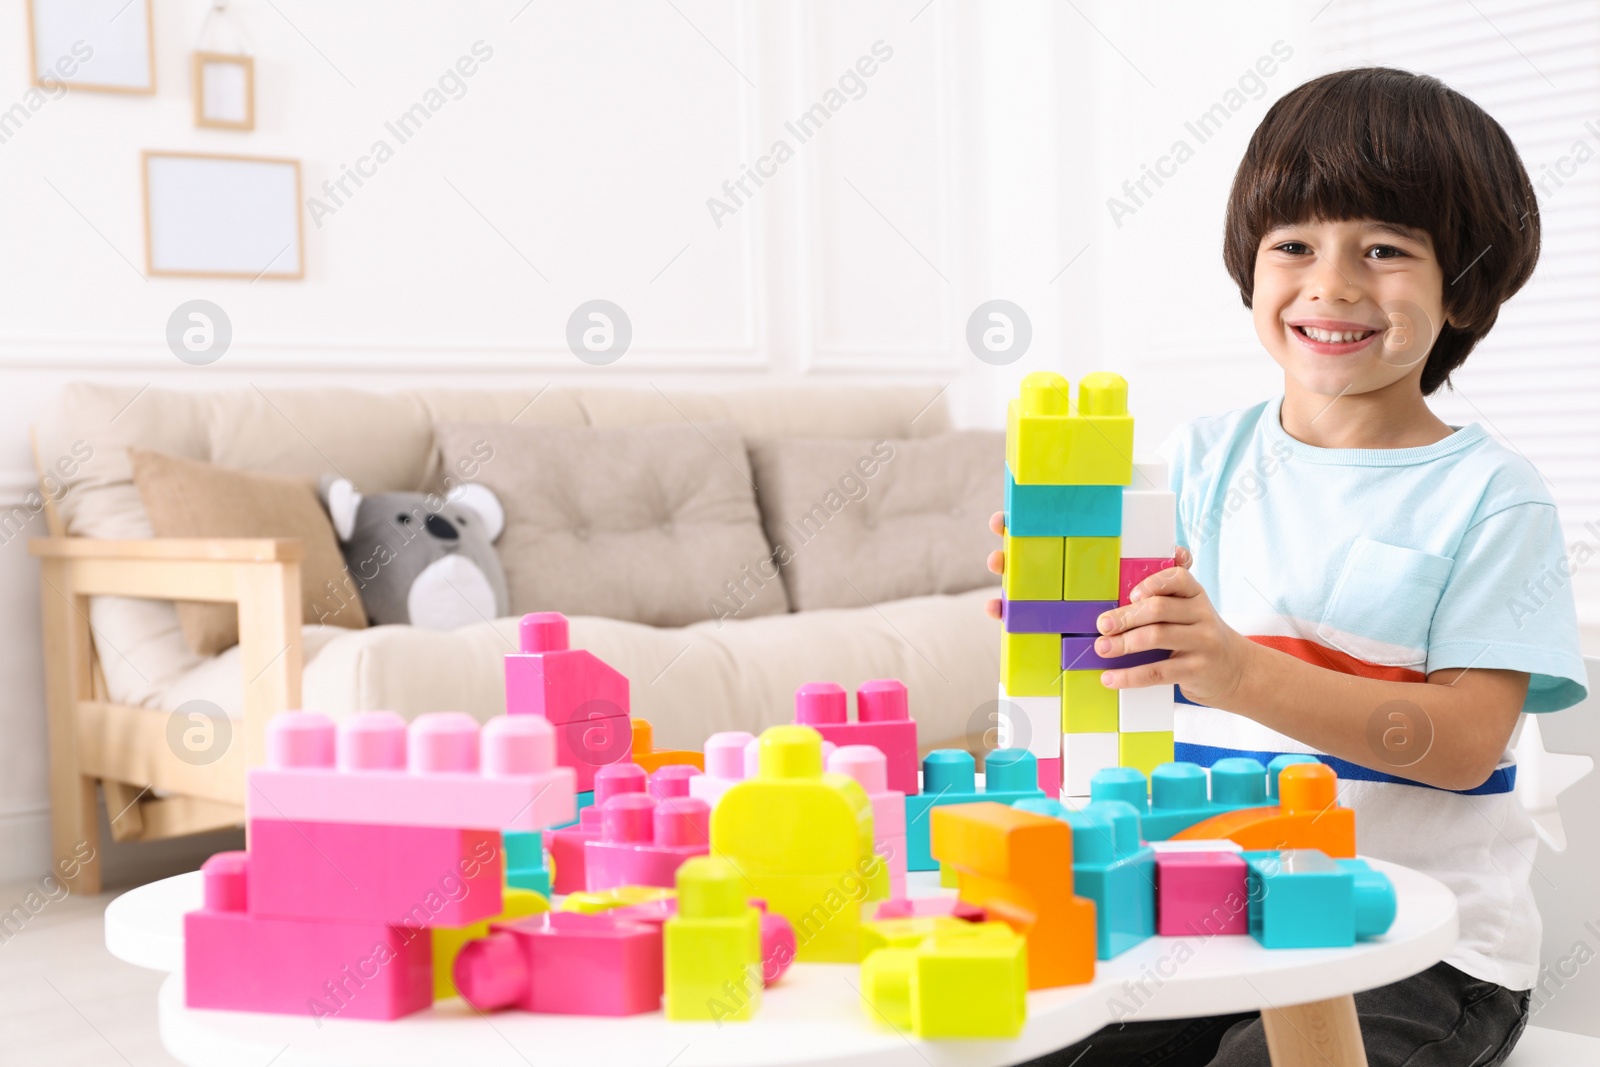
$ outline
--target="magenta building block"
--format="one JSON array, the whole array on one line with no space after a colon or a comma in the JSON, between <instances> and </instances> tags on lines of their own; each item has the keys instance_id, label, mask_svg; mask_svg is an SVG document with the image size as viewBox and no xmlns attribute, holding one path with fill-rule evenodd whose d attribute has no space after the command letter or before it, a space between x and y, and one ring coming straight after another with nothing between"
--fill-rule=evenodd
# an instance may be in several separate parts
<instances>
[{"instance_id":1,"label":"magenta building block","mask_svg":"<svg viewBox=\"0 0 1600 1067\"><path fill-rule=\"evenodd\" d=\"M248 909L252 916L390 924L420 928L466 926L502 913L503 855L498 831L262 819L249 822L250 842Z\"/></svg>"},{"instance_id":2,"label":"magenta building block","mask_svg":"<svg viewBox=\"0 0 1600 1067\"><path fill-rule=\"evenodd\" d=\"M658 799L663 799L690 796L690 780L703 774L698 768L687 764L669 764L660 767L647 778L647 792Z\"/></svg>"},{"instance_id":3,"label":"magenta building block","mask_svg":"<svg viewBox=\"0 0 1600 1067\"><path fill-rule=\"evenodd\" d=\"M519 628L520 651L505 656L506 709L509 714L535 714L558 726L576 719L630 714L628 679L588 651L568 648L566 619L557 613L537 613L524 617Z\"/></svg>"},{"instance_id":4,"label":"magenta building block","mask_svg":"<svg viewBox=\"0 0 1600 1067\"><path fill-rule=\"evenodd\" d=\"M1155 649L1112 658L1101 657L1094 650L1095 636L1065 635L1062 639L1062 670L1101 670L1133 667L1160 661L1170 657L1171 653L1167 650Z\"/></svg>"},{"instance_id":5,"label":"magenta building block","mask_svg":"<svg viewBox=\"0 0 1600 1067\"><path fill-rule=\"evenodd\" d=\"M1054 799L1060 797L1062 784L1062 757L1037 758L1037 775L1038 785L1048 798Z\"/></svg>"},{"instance_id":6,"label":"magenta building block","mask_svg":"<svg viewBox=\"0 0 1600 1067\"><path fill-rule=\"evenodd\" d=\"M1246 862L1238 852L1167 851L1156 853L1157 891L1157 933L1163 936L1248 934L1249 909Z\"/></svg>"},{"instance_id":7,"label":"magenta building block","mask_svg":"<svg viewBox=\"0 0 1600 1067\"><path fill-rule=\"evenodd\" d=\"M1001 603L1003 628L1009 633L1098 634L1097 620L1101 614L1118 606L1114 601L1062 601L1008 600L1003 598Z\"/></svg>"},{"instance_id":8,"label":"magenta building block","mask_svg":"<svg viewBox=\"0 0 1600 1067\"><path fill-rule=\"evenodd\" d=\"M860 783L872 804L873 818L874 851L888 865L891 885L891 896L904 896L907 866L906 844L905 799L903 792L889 788L887 784L887 759L880 750L871 745L846 745L836 749L828 758L825 765L828 771L843 774Z\"/></svg>"},{"instance_id":9,"label":"magenta building block","mask_svg":"<svg viewBox=\"0 0 1600 1067\"><path fill-rule=\"evenodd\" d=\"M663 989L662 931L659 925L617 919L612 913L555 912L542 913L509 923L491 925L489 936L469 942L461 951L454 966L454 981L464 1000L482 1012L511 1006L532 1012L612 1016L622 1016L658 1010Z\"/></svg>"},{"instance_id":10,"label":"magenta building block","mask_svg":"<svg viewBox=\"0 0 1600 1067\"><path fill-rule=\"evenodd\" d=\"M601 809L599 837L584 842L584 886L590 891L599 891L623 885L674 887L676 870L686 859L709 852L709 805L702 799L687 797L658 801L644 792L616 796L597 806Z\"/></svg>"},{"instance_id":11,"label":"magenta building block","mask_svg":"<svg viewBox=\"0 0 1600 1067\"><path fill-rule=\"evenodd\" d=\"M381 824L418 827L533 830L571 820L575 811L576 773L557 764L557 737L554 728L537 718L500 716L481 726L464 712L424 713L409 724L394 712L373 711L354 714L336 726L326 714L294 710L274 716L267 724L267 764L247 771L247 818Z\"/></svg>"},{"instance_id":12,"label":"magenta building block","mask_svg":"<svg viewBox=\"0 0 1600 1067\"><path fill-rule=\"evenodd\" d=\"M780 979L794 960L797 949L797 941L794 927L785 916L767 911L765 899L751 898L749 903L761 910L761 954L763 962L763 984L768 987ZM677 913L677 902L675 896L610 910L606 913L619 920L651 924L658 927Z\"/></svg>"},{"instance_id":13,"label":"magenta building block","mask_svg":"<svg viewBox=\"0 0 1600 1067\"><path fill-rule=\"evenodd\" d=\"M601 768L596 772L593 784L594 803L578 812L578 824L545 831L545 847L550 851L555 870L551 888L554 893L561 894L584 890L586 886L584 843L599 838L601 829L601 808L611 797L631 793L645 793L648 784L646 772L637 764L621 763Z\"/></svg>"},{"instance_id":14,"label":"magenta building block","mask_svg":"<svg viewBox=\"0 0 1600 1067\"><path fill-rule=\"evenodd\" d=\"M604 767L630 764L632 757L632 737L631 718L627 715L603 715L593 712L584 717L577 717L554 727L557 761L575 772L575 789L580 792L592 789L596 773Z\"/></svg>"},{"instance_id":15,"label":"magenta building block","mask_svg":"<svg viewBox=\"0 0 1600 1067\"><path fill-rule=\"evenodd\" d=\"M1159 572L1176 566L1176 558L1141 558L1125 557L1120 560L1119 573L1119 605L1130 604L1129 595L1133 588L1150 576ZM1092 627L1084 632L1089 633L1098 632Z\"/></svg>"},{"instance_id":16,"label":"magenta building block","mask_svg":"<svg viewBox=\"0 0 1600 1067\"><path fill-rule=\"evenodd\" d=\"M909 899L900 897L891 898L879 904L871 917L875 920L948 916L975 923L985 921L987 914L985 909L960 900L952 895Z\"/></svg>"},{"instance_id":17,"label":"magenta building block","mask_svg":"<svg viewBox=\"0 0 1600 1067\"><path fill-rule=\"evenodd\" d=\"M247 912L248 857L244 852L219 853L203 864L204 906L184 918L185 1000L187 1007L388 1021L431 1006L433 989L430 933L378 922L348 922L260 917Z\"/></svg>"},{"instance_id":18,"label":"magenta building block","mask_svg":"<svg viewBox=\"0 0 1600 1067\"><path fill-rule=\"evenodd\" d=\"M838 747L853 745L870 745L879 749L886 756L887 788L909 795L917 794L919 787L916 722L909 715L906 690L903 684L893 678L866 681L856 691L857 718L852 722L847 719L845 690L834 683L809 683L797 689L795 722L816 729L828 743Z\"/></svg>"}]
</instances>

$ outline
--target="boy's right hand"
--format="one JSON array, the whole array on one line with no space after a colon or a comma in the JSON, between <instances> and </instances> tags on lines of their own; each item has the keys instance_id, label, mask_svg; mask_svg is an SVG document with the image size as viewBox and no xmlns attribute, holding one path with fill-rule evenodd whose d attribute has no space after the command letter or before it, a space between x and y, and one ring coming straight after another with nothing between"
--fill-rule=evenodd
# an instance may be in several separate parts
<instances>
[{"instance_id":1,"label":"boy's right hand","mask_svg":"<svg viewBox=\"0 0 1600 1067\"><path fill-rule=\"evenodd\" d=\"M998 575L1003 574L1004 570L1005 555L1003 550L994 550L988 557L987 564L990 571ZM994 513L991 517L989 524L991 531L1000 536L1005 536L1004 511ZM1175 549L1176 565L1187 569L1192 564L1192 557L1188 550L1180 546ZM987 616L998 621L1001 617L1001 600L996 598L988 601L985 606Z\"/></svg>"}]
</instances>

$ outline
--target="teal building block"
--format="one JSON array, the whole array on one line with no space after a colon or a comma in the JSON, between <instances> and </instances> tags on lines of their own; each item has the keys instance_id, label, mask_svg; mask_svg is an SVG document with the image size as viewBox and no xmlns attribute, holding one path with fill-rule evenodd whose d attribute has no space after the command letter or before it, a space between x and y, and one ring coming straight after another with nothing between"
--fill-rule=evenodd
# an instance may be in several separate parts
<instances>
[{"instance_id":1,"label":"teal building block","mask_svg":"<svg viewBox=\"0 0 1600 1067\"><path fill-rule=\"evenodd\" d=\"M1305 754L1282 754L1272 759L1268 767L1265 804L1278 804L1278 781L1279 775L1284 768L1291 765L1298 764L1319 762L1315 757Z\"/></svg>"},{"instance_id":2,"label":"teal building block","mask_svg":"<svg viewBox=\"0 0 1600 1067\"><path fill-rule=\"evenodd\" d=\"M1165 840L1199 822L1230 810L1267 805L1266 792L1268 773L1255 759L1236 757L1218 760L1207 775L1206 769L1189 762L1168 762L1155 767L1147 786L1145 776L1135 768L1104 768L1091 777L1091 801L1118 801L1130 804L1139 815L1141 837L1147 841Z\"/></svg>"},{"instance_id":3,"label":"teal building block","mask_svg":"<svg viewBox=\"0 0 1600 1067\"><path fill-rule=\"evenodd\" d=\"M1358 859L1333 859L1315 848L1274 851L1247 851L1241 855L1248 867L1249 933L1266 948L1303 948L1348 947L1361 938L1380 936L1392 925L1396 909L1395 893L1387 877Z\"/></svg>"},{"instance_id":4,"label":"teal building block","mask_svg":"<svg viewBox=\"0 0 1600 1067\"><path fill-rule=\"evenodd\" d=\"M1037 758L1023 749L1000 749L989 752L985 762L985 789L977 791L975 761L972 755L964 750L943 749L932 752L922 761L921 793L906 796L906 851L908 872L937 870L940 864L932 857L930 841L931 822L930 809L937 806L990 801L1011 805L1025 799L1044 799L1046 794L1038 787Z\"/></svg>"},{"instance_id":5,"label":"teal building block","mask_svg":"<svg viewBox=\"0 0 1600 1067\"><path fill-rule=\"evenodd\" d=\"M1007 531L1014 536L1077 537L1113 537L1121 534L1122 500L1123 487L1119 485L1018 485L1007 467L1004 500L1004 509Z\"/></svg>"},{"instance_id":6,"label":"teal building block","mask_svg":"<svg viewBox=\"0 0 1600 1067\"><path fill-rule=\"evenodd\" d=\"M1093 801L1082 809L1065 813L1073 834L1073 885L1075 894L1095 901L1097 959L1111 959L1156 934L1156 867L1154 851L1139 839L1140 814L1130 803L1114 801Z\"/></svg>"},{"instance_id":7,"label":"teal building block","mask_svg":"<svg viewBox=\"0 0 1600 1067\"><path fill-rule=\"evenodd\" d=\"M543 833L539 831L502 831L504 858L505 882L511 887L539 892L548 898L551 894L550 873L546 867L543 844Z\"/></svg>"}]
</instances>

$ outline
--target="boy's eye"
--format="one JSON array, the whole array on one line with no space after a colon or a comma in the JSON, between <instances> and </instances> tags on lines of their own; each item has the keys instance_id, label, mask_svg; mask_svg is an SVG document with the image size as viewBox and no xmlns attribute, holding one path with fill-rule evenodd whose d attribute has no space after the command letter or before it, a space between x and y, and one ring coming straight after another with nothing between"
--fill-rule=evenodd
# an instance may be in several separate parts
<instances>
[{"instance_id":1,"label":"boy's eye","mask_svg":"<svg viewBox=\"0 0 1600 1067\"><path fill-rule=\"evenodd\" d=\"M1292 255L1300 255L1309 250L1307 245L1302 242L1296 241L1287 241L1274 246L1274 250L1287 252Z\"/></svg>"},{"instance_id":2,"label":"boy's eye","mask_svg":"<svg viewBox=\"0 0 1600 1067\"><path fill-rule=\"evenodd\" d=\"M1378 245L1369 250L1374 257L1381 259L1405 257L1408 253L1394 246Z\"/></svg>"}]
</instances>

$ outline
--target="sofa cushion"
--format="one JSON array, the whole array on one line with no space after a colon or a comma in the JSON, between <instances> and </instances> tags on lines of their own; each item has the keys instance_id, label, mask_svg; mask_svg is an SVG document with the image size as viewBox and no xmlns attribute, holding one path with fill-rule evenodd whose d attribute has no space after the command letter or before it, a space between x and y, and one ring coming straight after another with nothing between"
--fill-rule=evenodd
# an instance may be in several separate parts
<instances>
[{"instance_id":1,"label":"sofa cushion","mask_svg":"<svg viewBox=\"0 0 1600 1067\"><path fill-rule=\"evenodd\" d=\"M478 463L474 480L494 490L505 507L506 526L497 544L507 577L513 614L547 611L594 615L659 626L675 626L719 616L718 606L737 593L745 617L788 610L781 582L746 578L771 565L742 440L737 428L725 423L693 425L682 423L607 428L445 423L436 429L443 467L453 470L487 444L493 456Z\"/></svg>"},{"instance_id":2,"label":"sofa cushion","mask_svg":"<svg viewBox=\"0 0 1600 1067\"><path fill-rule=\"evenodd\" d=\"M761 729L792 720L795 689L809 681L834 681L851 690L869 678L892 677L905 681L922 748L981 746L993 720L999 664L999 623L984 616L984 602L999 592L993 587L955 596L922 597L862 608L766 616L733 626L710 621L672 630L580 615L569 620L572 646L589 650L630 678L631 712L651 722L658 747L699 749L712 731ZM427 711L463 710L483 721L504 711L503 654L517 642L517 620L509 618L442 632L393 625L352 632L305 626L303 706L339 718L362 710L391 709L409 718ZM243 703L239 650L234 648L171 683L152 703L169 709L191 699L208 699L236 718Z\"/></svg>"},{"instance_id":3,"label":"sofa cushion","mask_svg":"<svg viewBox=\"0 0 1600 1067\"><path fill-rule=\"evenodd\" d=\"M937 593L958 593L994 583L985 561L998 542L987 526L990 516L1003 506L1004 434L990 431L958 431L916 440L851 440L800 438L757 440L750 447L765 527L794 610L847 607Z\"/></svg>"},{"instance_id":4,"label":"sofa cushion","mask_svg":"<svg viewBox=\"0 0 1600 1067\"><path fill-rule=\"evenodd\" d=\"M304 552L300 565L303 621L354 629L364 628L368 622L355 583L351 580L329 519L312 484L301 479L245 472L130 448L132 475L156 536L174 538L289 538L301 540ZM210 656L238 643L237 606L231 603L179 602L178 617L187 643L196 654Z\"/></svg>"}]
</instances>

